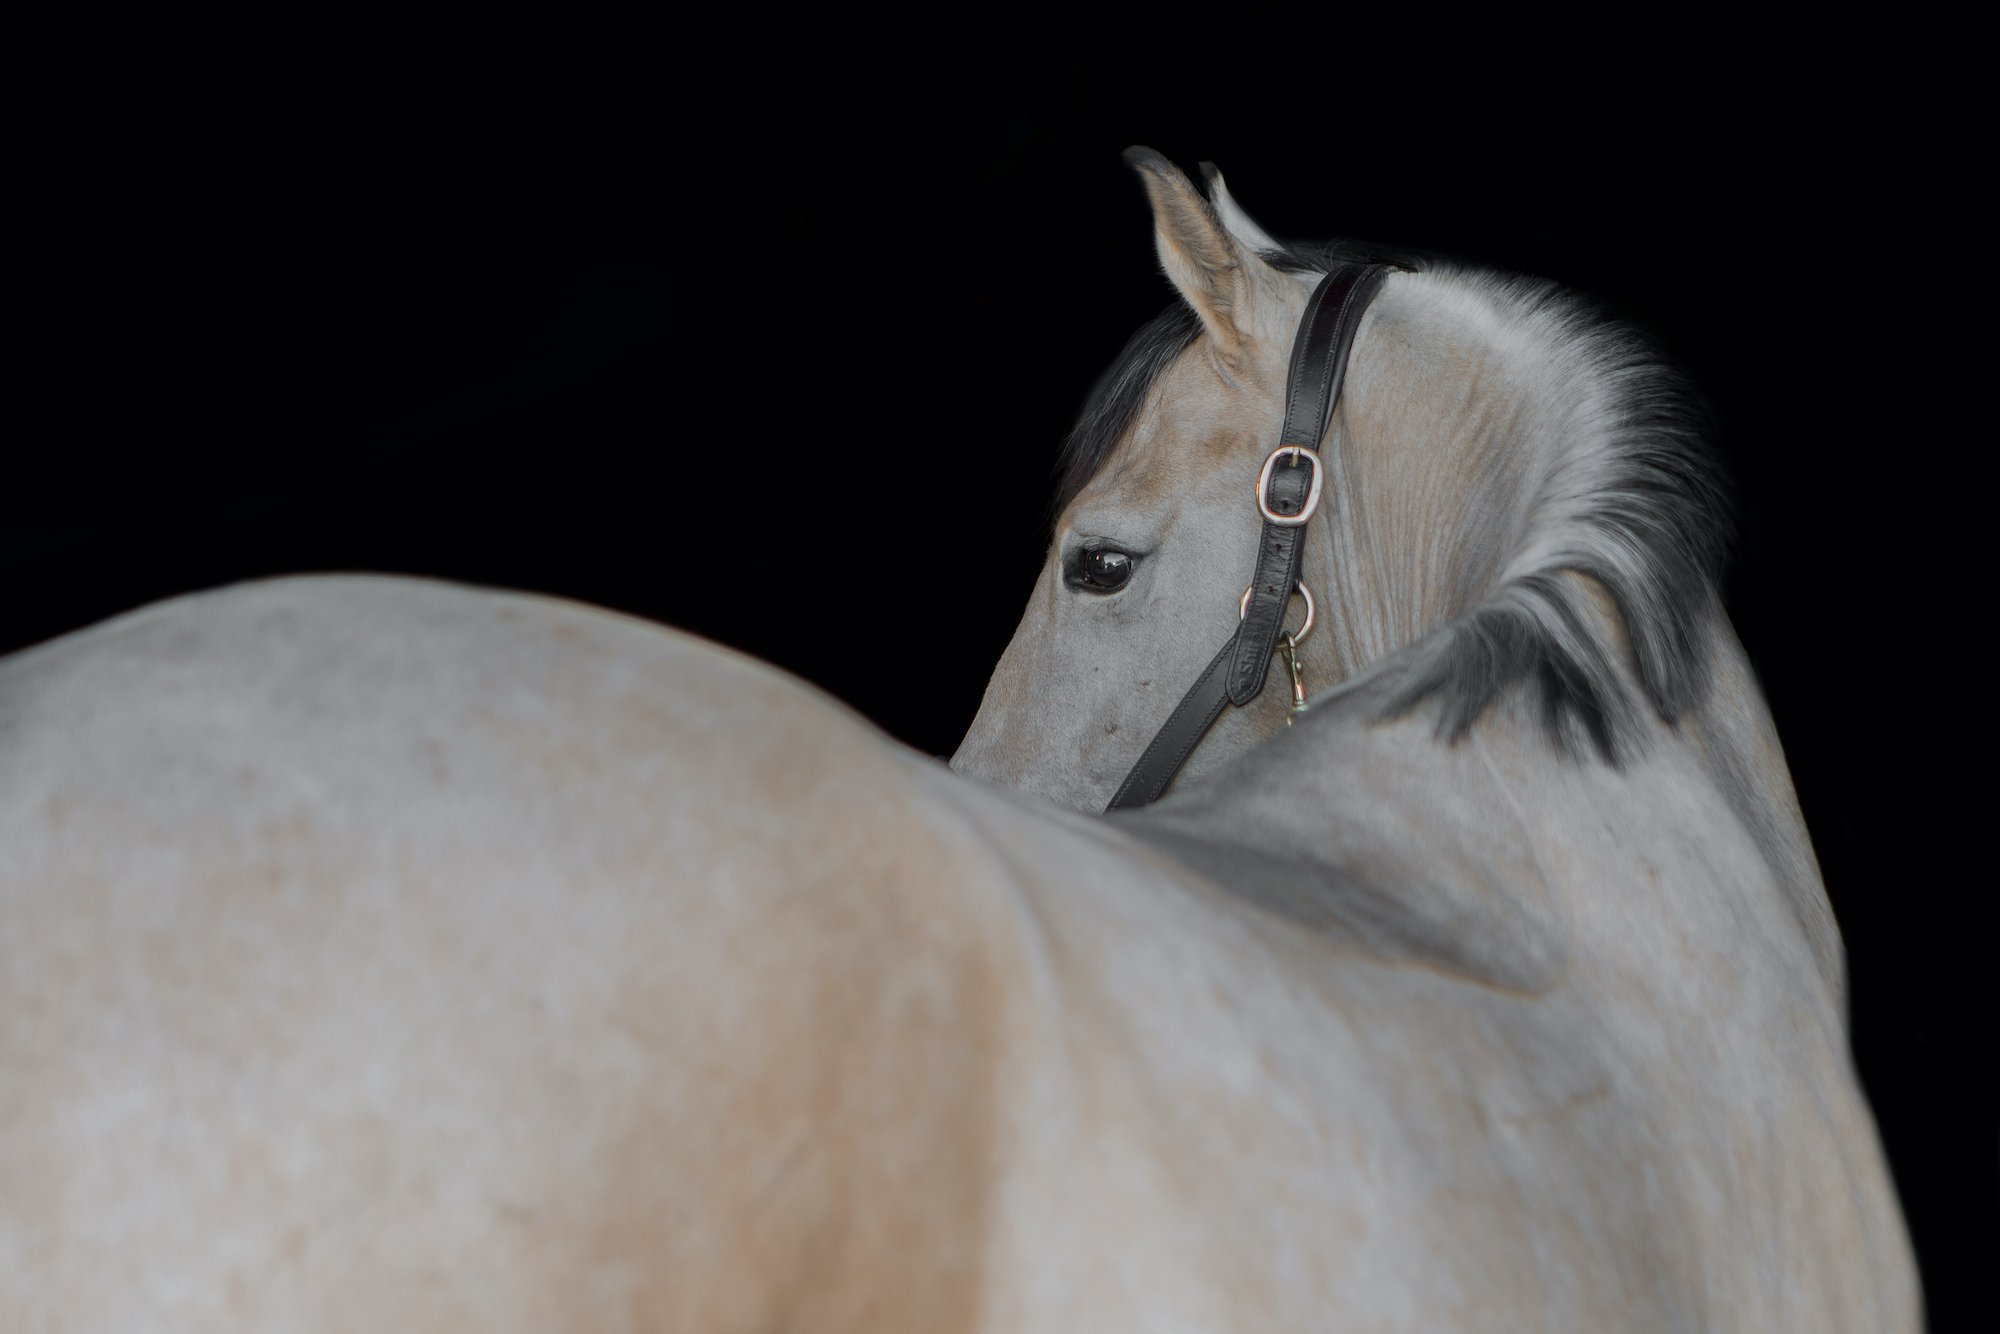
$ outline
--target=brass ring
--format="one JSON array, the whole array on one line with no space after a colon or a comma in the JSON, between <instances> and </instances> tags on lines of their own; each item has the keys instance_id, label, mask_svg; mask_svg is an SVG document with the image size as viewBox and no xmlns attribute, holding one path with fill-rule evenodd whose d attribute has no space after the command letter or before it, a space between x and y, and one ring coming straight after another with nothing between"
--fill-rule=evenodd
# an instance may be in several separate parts
<instances>
[{"instance_id":1,"label":"brass ring","mask_svg":"<svg viewBox=\"0 0 2000 1334\"><path fill-rule=\"evenodd\" d=\"M1285 634L1284 637L1295 651L1300 642L1309 635L1315 624L1316 609L1314 600L1308 588L1301 579L1296 586L1296 590L1306 601L1306 618L1298 630ZM1252 587L1246 587L1239 601L1239 620L1243 619L1247 612L1247 605L1252 592Z\"/></svg>"}]
</instances>

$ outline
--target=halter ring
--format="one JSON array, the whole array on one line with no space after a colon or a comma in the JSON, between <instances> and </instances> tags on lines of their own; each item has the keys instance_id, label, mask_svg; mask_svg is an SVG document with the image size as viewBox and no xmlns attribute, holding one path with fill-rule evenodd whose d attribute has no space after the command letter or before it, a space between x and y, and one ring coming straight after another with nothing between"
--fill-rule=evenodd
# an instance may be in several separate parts
<instances>
[{"instance_id":1,"label":"halter ring","mask_svg":"<svg viewBox=\"0 0 2000 1334\"><path fill-rule=\"evenodd\" d=\"M1300 446L1282 446L1272 451L1263 463L1256 485L1256 496L1259 512L1266 521L1281 528L1305 525L1315 512L1321 496L1324 469L1319 455L1311 448ZM1267 499L1267 491L1274 468L1279 457L1292 455L1294 467L1301 458L1311 465L1312 473L1308 495L1297 514L1286 515L1278 513L1271 508Z\"/></svg>"},{"instance_id":2,"label":"halter ring","mask_svg":"<svg viewBox=\"0 0 2000 1334\"><path fill-rule=\"evenodd\" d=\"M1315 623L1315 603L1310 591L1301 580L1296 586L1296 591L1305 599L1306 609L1305 620L1298 630L1284 634L1282 638L1287 641L1295 652L1297 647L1311 632ZM1247 586L1239 601L1239 621L1247 614L1247 607L1253 588Z\"/></svg>"}]
</instances>

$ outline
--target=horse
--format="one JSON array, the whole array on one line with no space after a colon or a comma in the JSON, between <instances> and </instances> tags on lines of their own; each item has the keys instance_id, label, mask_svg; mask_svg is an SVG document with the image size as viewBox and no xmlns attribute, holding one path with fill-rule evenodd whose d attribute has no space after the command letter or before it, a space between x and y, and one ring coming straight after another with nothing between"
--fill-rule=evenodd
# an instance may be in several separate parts
<instances>
[{"instance_id":1,"label":"horse","mask_svg":"<svg viewBox=\"0 0 2000 1334\"><path fill-rule=\"evenodd\" d=\"M1207 197L1157 155L1134 152L1179 306L1136 339L1080 425L1051 562L951 768L900 746L811 686L694 636L560 599L357 575L260 581L158 604L0 662L0 1318L9 1329L848 1330L1915 1327L1920 1302L1896 1204L1846 1052L1840 950L1770 722L1714 597L1707 493L1650 370L1543 288L1443 269L1389 273L1355 327L1346 387L1317 454L1330 486L1298 553L1324 629L1283 640L1300 690L1268 692L1221 718L1155 804L1095 814L1232 618L1260 534L1245 497L1276 420L1288 341L1323 261L1277 247L1212 179Z\"/></svg>"}]
</instances>

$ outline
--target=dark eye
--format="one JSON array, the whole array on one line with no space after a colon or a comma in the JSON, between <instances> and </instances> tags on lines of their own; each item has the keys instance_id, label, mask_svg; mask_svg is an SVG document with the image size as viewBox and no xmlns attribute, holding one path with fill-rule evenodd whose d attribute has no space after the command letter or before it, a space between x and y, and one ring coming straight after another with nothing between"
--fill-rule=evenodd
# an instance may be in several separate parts
<instances>
[{"instance_id":1,"label":"dark eye","mask_svg":"<svg viewBox=\"0 0 2000 1334\"><path fill-rule=\"evenodd\" d=\"M1079 550L1073 558L1066 580L1071 586L1098 593L1110 593L1121 589L1129 581L1136 561L1131 554L1114 548L1100 547Z\"/></svg>"}]
</instances>

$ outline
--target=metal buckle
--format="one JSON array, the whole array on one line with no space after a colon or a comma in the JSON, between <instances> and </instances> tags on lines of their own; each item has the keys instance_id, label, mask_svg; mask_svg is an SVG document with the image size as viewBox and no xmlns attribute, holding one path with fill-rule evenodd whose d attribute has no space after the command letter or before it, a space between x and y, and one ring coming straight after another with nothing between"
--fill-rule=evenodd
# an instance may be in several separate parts
<instances>
[{"instance_id":1,"label":"metal buckle","mask_svg":"<svg viewBox=\"0 0 2000 1334\"><path fill-rule=\"evenodd\" d=\"M1323 464L1318 454L1311 448L1300 446L1282 446L1271 452L1262 465L1256 486L1256 498L1259 512L1267 522L1284 528L1305 525L1315 512L1321 496L1323 477ZM1287 466L1297 466L1297 459L1302 458L1311 462L1312 476L1307 497L1298 514L1285 515L1275 512L1269 505L1266 494L1271 475L1278 459L1285 455L1292 455L1295 461Z\"/></svg>"},{"instance_id":2,"label":"metal buckle","mask_svg":"<svg viewBox=\"0 0 2000 1334\"><path fill-rule=\"evenodd\" d=\"M1305 622L1296 630L1280 636L1295 651L1298 644L1306 638L1314 627L1316 610L1313 596L1301 580L1296 586L1296 591L1304 598L1306 606ZM1247 607L1254 585L1245 589L1239 601L1239 621L1247 615Z\"/></svg>"}]
</instances>

